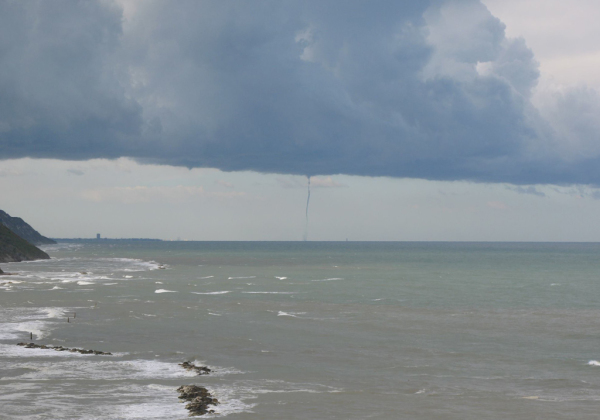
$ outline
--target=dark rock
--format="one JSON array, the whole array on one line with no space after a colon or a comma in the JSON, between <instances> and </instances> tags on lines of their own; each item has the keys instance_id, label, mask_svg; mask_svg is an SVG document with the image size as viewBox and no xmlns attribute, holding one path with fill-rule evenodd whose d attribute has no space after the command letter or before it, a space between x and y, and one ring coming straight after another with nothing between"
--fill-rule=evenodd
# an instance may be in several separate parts
<instances>
[{"instance_id":1,"label":"dark rock","mask_svg":"<svg viewBox=\"0 0 600 420\"><path fill-rule=\"evenodd\" d=\"M210 373L212 371L206 366L197 366L189 361L183 361L185 362L178 364L181 366L185 369L190 371L194 371L199 375L205 375Z\"/></svg>"},{"instance_id":2,"label":"dark rock","mask_svg":"<svg viewBox=\"0 0 600 420\"><path fill-rule=\"evenodd\" d=\"M190 416L197 416L215 412L209 409L209 405L217 405L219 404L218 400L211 395L206 388L193 385L185 385L178 388L177 390L180 394L179 399L190 402L185 407L190 412Z\"/></svg>"},{"instance_id":3,"label":"dark rock","mask_svg":"<svg viewBox=\"0 0 600 420\"><path fill-rule=\"evenodd\" d=\"M112 352L104 352L96 350L88 350L76 348L68 348L61 346L54 346L38 345L34 343L25 343L21 342L16 344L28 348L51 349L57 351L62 351L77 352L83 354L106 355L112 355Z\"/></svg>"}]
</instances>

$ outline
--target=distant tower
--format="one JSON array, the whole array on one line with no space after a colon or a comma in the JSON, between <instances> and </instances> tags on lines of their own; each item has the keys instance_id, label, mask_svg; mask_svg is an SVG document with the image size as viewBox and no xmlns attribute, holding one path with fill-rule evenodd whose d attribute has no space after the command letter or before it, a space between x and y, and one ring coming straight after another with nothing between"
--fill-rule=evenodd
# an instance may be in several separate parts
<instances>
[{"instance_id":1,"label":"distant tower","mask_svg":"<svg viewBox=\"0 0 600 420\"><path fill-rule=\"evenodd\" d=\"M96 238L98 240L102 239L101 238L101 234L99 233L97 233Z\"/></svg>"}]
</instances>

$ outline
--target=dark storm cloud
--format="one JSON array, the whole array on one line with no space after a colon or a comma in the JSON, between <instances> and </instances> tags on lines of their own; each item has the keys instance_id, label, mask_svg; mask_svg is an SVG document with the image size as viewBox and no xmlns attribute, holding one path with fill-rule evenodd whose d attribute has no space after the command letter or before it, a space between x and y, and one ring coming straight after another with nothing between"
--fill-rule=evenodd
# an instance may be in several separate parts
<instances>
[{"instance_id":1,"label":"dark storm cloud","mask_svg":"<svg viewBox=\"0 0 600 420\"><path fill-rule=\"evenodd\" d=\"M552 126L530 102L530 96L538 77L537 62L523 40L506 39L503 25L477 0L385 1L227 1L135 2L136 12L124 18L120 7L107 1L87 2L0 1L0 158L43 157L70 159L128 156L140 161L172 165L308 175L344 174L513 183L600 183L600 168L592 118L585 116L575 146L581 150L564 157L560 125ZM593 111L595 97L576 93L555 100L558 121L569 127L561 109L583 101Z\"/></svg>"}]
</instances>

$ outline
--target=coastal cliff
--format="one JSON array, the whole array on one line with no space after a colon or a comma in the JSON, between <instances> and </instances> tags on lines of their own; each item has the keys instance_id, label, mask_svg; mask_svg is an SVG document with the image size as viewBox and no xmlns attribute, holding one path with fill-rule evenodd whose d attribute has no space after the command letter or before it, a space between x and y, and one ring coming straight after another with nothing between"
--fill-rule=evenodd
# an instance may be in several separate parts
<instances>
[{"instance_id":1,"label":"coastal cliff","mask_svg":"<svg viewBox=\"0 0 600 420\"><path fill-rule=\"evenodd\" d=\"M49 259L50 257L46 253L16 234L4 225L0 223L0 262L15 262L40 259Z\"/></svg>"},{"instance_id":2,"label":"coastal cliff","mask_svg":"<svg viewBox=\"0 0 600 420\"><path fill-rule=\"evenodd\" d=\"M5 226L17 235L34 245L54 244L57 243L53 240L43 236L33 228L20 217L13 217L0 209L0 224Z\"/></svg>"}]
</instances>

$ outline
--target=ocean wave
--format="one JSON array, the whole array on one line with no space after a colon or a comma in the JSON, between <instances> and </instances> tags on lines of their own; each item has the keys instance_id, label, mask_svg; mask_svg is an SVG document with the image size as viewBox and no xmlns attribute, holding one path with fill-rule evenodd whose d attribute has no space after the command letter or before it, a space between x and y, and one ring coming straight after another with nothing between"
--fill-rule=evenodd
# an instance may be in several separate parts
<instances>
[{"instance_id":1,"label":"ocean wave","mask_svg":"<svg viewBox=\"0 0 600 420\"><path fill-rule=\"evenodd\" d=\"M31 333L33 333L36 338L43 338L48 335L47 328L47 322L36 320L38 321L30 321L15 323L4 323L0 324L0 340L16 340L23 339Z\"/></svg>"},{"instance_id":2,"label":"ocean wave","mask_svg":"<svg viewBox=\"0 0 600 420\"><path fill-rule=\"evenodd\" d=\"M288 292L270 291L246 291L241 293L246 294L277 294L288 295L297 294L301 292Z\"/></svg>"},{"instance_id":3,"label":"ocean wave","mask_svg":"<svg viewBox=\"0 0 600 420\"><path fill-rule=\"evenodd\" d=\"M189 293L200 295L218 295L231 293L231 291L216 291L214 292L191 292Z\"/></svg>"},{"instance_id":4,"label":"ocean wave","mask_svg":"<svg viewBox=\"0 0 600 420\"><path fill-rule=\"evenodd\" d=\"M39 248L46 252L53 252L63 250L68 250L68 251L82 248L84 246L83 244L73 243L58 243L54 244L50 244L44 245L39 246Z\"/></svg>"},{"instance_id":5,"label":"ocean wave","mask_svg":"<svg viewBox=\"0 0 600 420\"><path fill-rule=\"evenodd\" d=\"M28 356L37 358L44 357L52 360L36 360L35 365L27 361L11 360L7 363L0 363L0 367L6 369L9 365L11 369L28 368L26 372L14 378L20 380L51 380L56 379L67 380L135 380L191 378L198 375L194 372L188 371L183 369L175 363L140 359L127 361L110 359L119 355L107 356L101 356L81 354L76 352L59 352L51 350L27 349L17 346L0 345L2 350L6 350L6 355L21 358ZM77 363L73 363L72 358L78 358ZM14 347L17 349L11 349L7 347Z\"/></svg>"},{"instance_id":6,"label":"ocean wave","mask_svg":"<svg viewBox=\"0 0 600 420\"><path fill-rule=\"evenodd\" d=\"M313 394L330 393L338 393L344 391L341 389L318 384L298 384L275 380L241 380L229 385L223 385L215 384L210 388L210 392L220 400L220 404L214 408L216 413L222 416L247 412L252 412L252 409L258 404L248 402L248 400L255 400L258 396L266 394L305 393Z\"/></svg>"},{"instance_id":7,"label":"ocean wave","mask_svg":"<svg viewBox=\"0 0 600 420\"><path fill-rule=\"evenodd\" d=\"M255 276L247 276L245 277L228 277L228 280L237 279L252 279L257 277Z\"/></svg>"},{"instance_id":8,"label":"ocean wave","mask_svg":"<svg viewBox=\"0 0 600 420\"><path fill-rule=\"evenodd\" d=\"M304 315L307 313L305 312L292 312L278 311L277 317L278 316L284 316L298 318L302 318L297 315Z\"/></svg>"},{"instance_id":9,"label":"ocean wave","mask_svg":"<svg viewBox=\"0 0 600 420\"><path fill-rule=\"evenodd\" d=\"M49 320L54 319L64 318L66 313L68 312L66 308L58 307L42 307L38 308L9 308L0 310L0 319L5 322L0 323L0 340L12 340L29 338L29 333L33 333L36 339L45 338L50 334L50 331L56 327L57 323Z\"/></svg>"},{"instance_id":10,"label":"ocean wave","mask_svg":"<svg viewBox=\"0 0 600 420\"><path fill-rule=\"evenodd\" d=\"M595 360L590 360L588 363L588 365L593 366L599 366L600 368L600 362Z\"/></svg>"},{"instance_id":11,"label":"ocean wave","mask_svg":"<svg viewBox=\"0 0 600 420\"><path fill-rule=\"evenodd\" d=\"M337 281L344 280L344 278L326 278L328 279L324 279L310 280L313 282L320 282L333 281Z\"/></svg>"},{"instance_id":12,"label":"ocean wave","mask_svg":"<svg viewBox=\"0 0 600 420\"><path fill-rule=\"evenodd\" d=\"M177 293L177 291L175 291L164 289L159 289L155 290L155 293L159 293L157 294L164 293Z\"/></svg>"}]
</instances>

